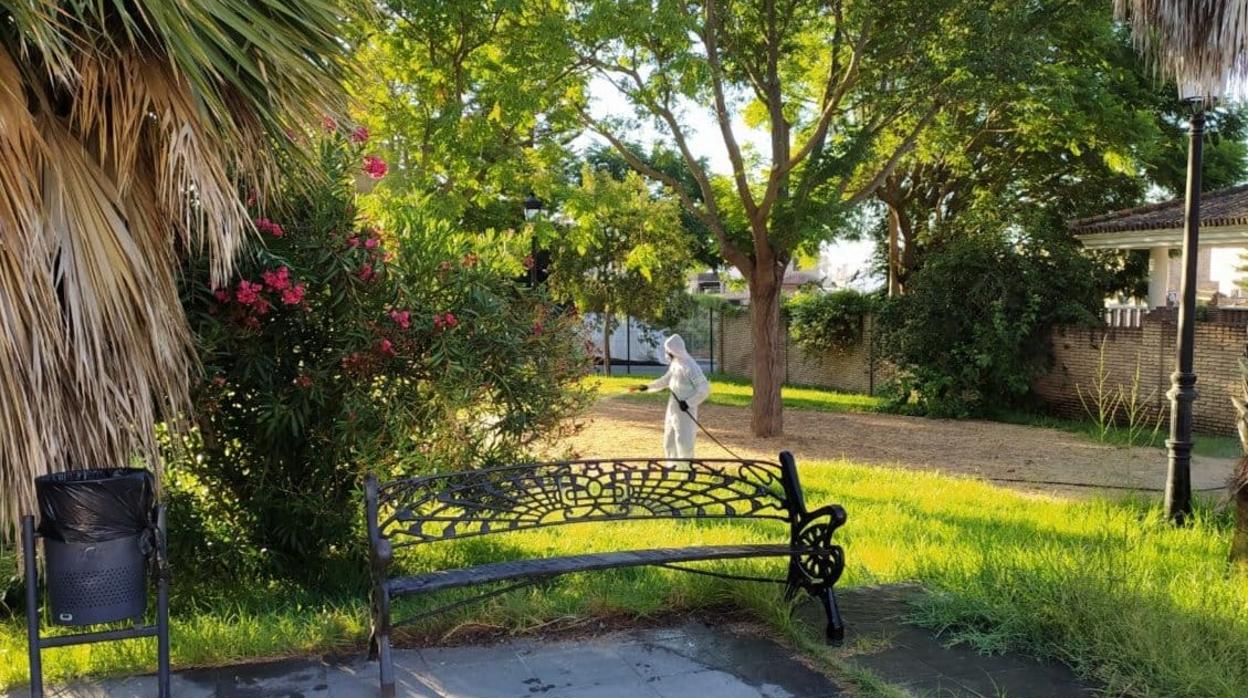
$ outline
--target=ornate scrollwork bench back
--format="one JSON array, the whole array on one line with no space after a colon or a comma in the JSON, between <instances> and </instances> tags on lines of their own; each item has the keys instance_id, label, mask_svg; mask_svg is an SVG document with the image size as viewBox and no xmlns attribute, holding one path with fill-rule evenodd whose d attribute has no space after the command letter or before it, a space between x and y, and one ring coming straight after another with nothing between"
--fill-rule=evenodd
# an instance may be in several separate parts
<instances>
[{"instance_id":1,"label":"ornate scrollwork bench back","mask_svg":"<svg viewBox=\"0 0 1248 698\"><path fill-rule=\"evenodd\" d=\"M682 460L650 459L585 460L514 465L425 476L382 483L371 477L366 482L366 512L374 578L374 627L370 654L381 658L383 695L393 695L393 678L389 659L390 601L392 595L511 579L534 579L565 572L579 565L586 569L718 559L737 557L787 556L791 559L786 584L790 595L803 588L821 600L829 617L828 638L838 640L844 632L832 590L844 567L843 550L832 543L832 533L845 522L845 510L835 505L807 512L793 457L784 451L778 463L756 460L695 459ZM789 524L790 542L786 545L719 546L588 555L575 558L496 563L469 569L437 572L415 577L387 579L395 549L468 537L578 523L626 520L740 518L772 519ZM506 591L531 582L523 582L501 590Z\"/></svg>"},{"instance_id":2,"label":"ornate scrollwork bench back","mask_svg":"<svg viewBox=\"0 0 1248 698\"><path fill-rule=\"evenodd\" d=\"M574 523L615 520L747 517L792 520L780 465L763 461L698 460L694 461L622 460L589 460L507 466L471 471L462 471L397 481L378 486L379 535L394 548L492 533Z\"/></svg>"}]
</instances>

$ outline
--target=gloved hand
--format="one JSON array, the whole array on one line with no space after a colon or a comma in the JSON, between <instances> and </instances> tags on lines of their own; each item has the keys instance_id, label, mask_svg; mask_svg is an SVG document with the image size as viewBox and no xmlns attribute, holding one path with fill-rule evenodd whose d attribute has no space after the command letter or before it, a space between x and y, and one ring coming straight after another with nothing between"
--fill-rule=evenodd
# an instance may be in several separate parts
<instances>
[{"instance_id":1,"label":"gloved hand","mask_svg":"<svg viewBox=\"0 0 1248 698\"><path fill-rule=\"evenodd\" d=\"M684 400L677 400L678 405L681 410L685 412L689 412L689 407L688 403Z\"/></svg>"}]
</instances>

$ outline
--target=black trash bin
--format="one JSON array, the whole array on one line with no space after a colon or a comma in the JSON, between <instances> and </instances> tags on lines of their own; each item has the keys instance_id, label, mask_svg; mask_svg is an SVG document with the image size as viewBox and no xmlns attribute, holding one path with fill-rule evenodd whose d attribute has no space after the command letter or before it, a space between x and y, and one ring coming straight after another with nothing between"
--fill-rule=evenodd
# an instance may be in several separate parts
<instances>
[{"instance_id":1,"label":"black trash bin","mask_svg":"<svg viewBox=\"0 0 1248 698\"><path fill-rule=\"evenodd\" d=\"M146 609L147 562L154 547L154 518L155 495L154 478L148 470L129 468L68 471L36 478L36 491L41 515L39 530L45 541L46 580L53 623L81 626L131 619L138 623Z\"/></svg>"}]
</instances>

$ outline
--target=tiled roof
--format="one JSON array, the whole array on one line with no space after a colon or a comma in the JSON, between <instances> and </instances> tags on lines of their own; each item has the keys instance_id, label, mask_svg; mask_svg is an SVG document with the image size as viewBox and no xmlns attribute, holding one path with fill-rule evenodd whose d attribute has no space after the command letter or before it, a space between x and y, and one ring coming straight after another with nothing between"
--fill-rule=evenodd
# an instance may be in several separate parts
<instances>
[{"instance_id":1,"label":"tiled roof","mask_svg":"<svg viewBox=\"0 0 1248 698\"><path fill-rule=\"evenodd\" d=\"M1145 231L1183 228L1185 202L1182 197L1168 201L1127 209L1071 222L1070 227L1073 232L1080 235L1132 231ZM1201 200L1201 227L1238 226L1248 225L1248 184L1204 193Z\"/></svg>"}]
</instances>

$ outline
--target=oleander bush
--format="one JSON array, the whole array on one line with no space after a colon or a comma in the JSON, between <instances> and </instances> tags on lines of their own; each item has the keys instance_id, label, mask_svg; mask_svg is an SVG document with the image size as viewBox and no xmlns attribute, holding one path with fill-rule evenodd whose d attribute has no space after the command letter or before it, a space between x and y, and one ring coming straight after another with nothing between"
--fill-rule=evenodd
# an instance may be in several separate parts
<instances>
[{"instance_id":1,"label":"oleander bush","mask_svg":"<svg viewBox=\"0 0 1248 698\"><path fill-rule=\"evenodd\" d=\"M588 400L581 379L587 368L574 317L512 281L514 267L489 262L473 251L474 237L421 225L419 216L395 216L394 228L385 230L356 212L357 179L370 184L386 174L386 164L368 152L368 135L362 128L351 132L326 119L316 174L284 181L278 203L253 213L260 236L249 244L229 284L213 286L205 259L193 258L185 273L184 298L204 372L193 388L194 428L191 438L170 446L171 500L182 535L176 550L229 571L247 565L286 571L323 569L327 558L355 555L361 538L358 490L365 472L395 476L523 459L541 439L558 435Z\"/></svg>"}]
</instances>

